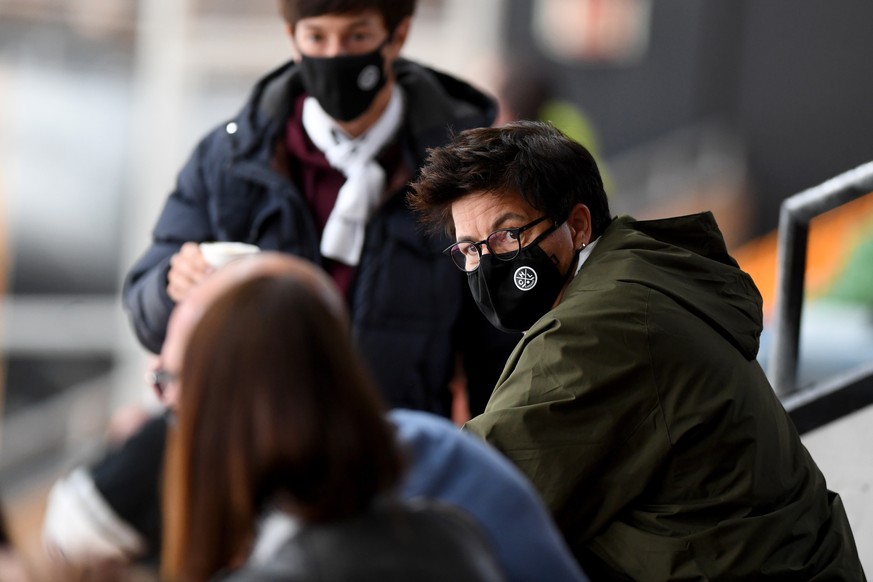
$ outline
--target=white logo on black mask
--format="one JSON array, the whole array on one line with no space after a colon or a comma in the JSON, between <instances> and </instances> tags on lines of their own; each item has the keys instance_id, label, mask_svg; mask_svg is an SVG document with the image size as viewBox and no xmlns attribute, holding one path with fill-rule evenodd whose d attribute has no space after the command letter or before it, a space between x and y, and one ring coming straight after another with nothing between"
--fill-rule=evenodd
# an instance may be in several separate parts
<instances>
[{"instance_id":1,"label":"white logo on black mask","mask_svg":"<svg viewBox=\"0 0 873 582\"><path fill-rule=\"evenodd\" d=\"M487 319L497 328L507 332L528 330L532 324L550 310L571 272L561 273L557 265L540 247L540 242L557 229L556 225L550 228L521 250L517 256L507 261L502 261L490 253L482 256L477 270L468 274L468 281L474 300Z\"/></svg>"},{"instance_id":2,"label":"white logo on black mask","mask_svg":"<svg viewBox=\"0 0 873 582\"><path fill-rule=\"evenodd\" d=\"M522 266L515 271L514 276L514 281L517 288L522 291L527 291L533 289L537 282L537 274L533 269L527 266Z\"/></svg>"},{"instance_id":3,"label":"white logo on black mask","mask_svg":"<svg viewBox=\"0 0 873 582\"><path fill-rule=\"evenodd\" d=\"M370 91L381 81L381 70L375 65L370 65L362 69L358 77L358 87L363 91Z\"/></svg>"}]
</instances>

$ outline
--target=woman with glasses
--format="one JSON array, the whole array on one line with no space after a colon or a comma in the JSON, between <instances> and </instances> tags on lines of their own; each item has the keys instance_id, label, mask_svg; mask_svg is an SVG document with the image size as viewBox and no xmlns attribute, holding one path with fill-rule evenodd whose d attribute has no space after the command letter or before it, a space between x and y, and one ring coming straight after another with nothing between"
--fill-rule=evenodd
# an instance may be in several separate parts
<instances>
[{"instance_id":1,"label":"woman with glasses","mask_svg":"<svg viewBox=\"0 0 873 582\"><path fill-rule=\"evenodd\" d=\"M466 275L476 304L497 328L525 332L506 365L484 413L466 424L515 462L538 487L576 557L593 579L671 580L676 579L864 579L854 541L840 497L827 490L823 476L808 453L756 360L762 324L761 297L752 281L729 255L712 213L642 222L626 216L612 219L598 169L589 151L546 123L518 122L498 127L464 131L450 145L432 150L409 201L433 227L447 229L457 241L445 251Z\"/></svg>"}]
</instances>

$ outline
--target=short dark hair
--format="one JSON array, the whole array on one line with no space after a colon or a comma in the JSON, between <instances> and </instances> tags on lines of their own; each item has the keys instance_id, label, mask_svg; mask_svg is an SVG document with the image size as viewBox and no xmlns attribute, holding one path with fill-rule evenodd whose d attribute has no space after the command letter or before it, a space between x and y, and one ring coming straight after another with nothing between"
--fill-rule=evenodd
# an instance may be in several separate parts
<instances>
[{"instance_id":1,"label":"short dark hair","mask_svg":"<svg viewBox=\"0 0 873 582\"><path fill-rule=\"evenodd\" d=\"M378 11L382 16L388 32L392 32L404 18L413 16L417 0L279 0L279 8L284 19L293 29L300 19L330 14L353 14L372 9Z\"/></svg>"},{"instance_id":2,"label":"short dark hair","mask_svg":"<svg viewBox=\"0 0 873 582\"><path fill-rule=\"evenodd\" d=\"M244 558L254 536L256 519L266 504L277 497L290 499L293 511L308 523L342 520L363 512L377 496L395 488L403 469L403 459L376 388L365 371L345 325L308 284L290 276L263 275L238 285L216 299L195 327L187 345L180 374L181 400L175 430L171 432L167 460L164 503L165 526L164 566L173 579L208 579L218 570Z\"/></svg>"},{"instance_id":3,"label":"short dark hair","mask_svg":"<svg viewBox=\"0 0 873 582\"><path fill-rule=\"evenodd\" d=\"M565 221L574 205L584 203L592 214L592 237L601 235L611 221L607 198L596 162L588 150L548 123L533 121L517 121L498 127L470 129L457 134L448 145L430 150L428 157L408 197L409 204L421 217L422 222L436 231L443 229L452 235L451 203L467 195L479 192L519 194L534 208L544 213L557 223Z\"/></svg>"}]
</instances>

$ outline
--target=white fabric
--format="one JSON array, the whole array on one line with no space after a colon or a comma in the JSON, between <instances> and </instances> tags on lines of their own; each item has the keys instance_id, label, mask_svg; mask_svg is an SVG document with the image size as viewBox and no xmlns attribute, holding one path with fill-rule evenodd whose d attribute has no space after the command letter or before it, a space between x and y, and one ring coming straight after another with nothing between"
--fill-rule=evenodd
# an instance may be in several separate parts
<instances>
[{"instance_id":1,"label":"white fabric","mask_svg":"<svg viewBox=\"0 0 873 582\"><path fill-rule=\"evenodd\" d=\"M578 273L584 263L588 258L591 254L594 248L599 241L599 237L588 244L580 251L578 264L574 276Z\"/></svg>"},{"instance_id":2,"label":"white fabric","mask_svg":"<svg viewBox=\"0 0 873 582\"><path fill-rule=\"evenodd\" d=\"M95 485L89 473L84 468L78 468L55 484L49 494L42 532L43 542L50 553L59 552L67 559L76 563L102 559L123 559L141 554L145 548L145 540L131 527L119 517L105 501Z\"/></svg>"},{"instance_id":3,"label":"white fabric","mask_svg":"<svg viewBox=\"0 0 873 582\"><path fill-rule=\"evenodd\" d=\"M263 564L270 560L285 543L297 534L301 527L301 522L297 519L284 511L274 510L266 515L260 524L252 552L249 558L249 564Z\"/></svg>"},{"instance_id":4,"label":"white fabric","mask_svg":"<svg viewBox=\"0 0 873 582\"><path fill-rule=\"evenodd\" d=\"M342 131L336 121L325 112L314 97L307 97L304 102L302 120L305 131L313 142L325 155L330 164L348 178L339 191L335 205L326 223L321 241L321 255L353 266L358 264L363 246L366 224L372 214L382 201L386 184L385 172L374 159L389 142L400 127L403 113L403 93L395 83L387 109L369 130L357 138L352 138Z\"/></svg>"}]
</instances>

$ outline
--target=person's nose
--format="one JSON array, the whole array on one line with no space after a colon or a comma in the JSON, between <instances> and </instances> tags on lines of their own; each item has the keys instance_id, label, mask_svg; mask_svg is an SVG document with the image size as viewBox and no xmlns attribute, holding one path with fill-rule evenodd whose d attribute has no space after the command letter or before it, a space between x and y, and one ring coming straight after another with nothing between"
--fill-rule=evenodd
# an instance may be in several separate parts
<instances>
[{"instance_id":1,"label":"person's nose","mask_svg":"<svg viewBox=\"0 0 873 582\"><path fill-rule=\"evenodd\" d=\"M349 54L344 39L340 36L332 36L328 38L326 50L324 56L331 57L343 56Z\"/></svg>"}]
</instances>

